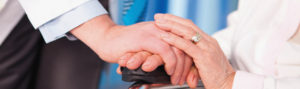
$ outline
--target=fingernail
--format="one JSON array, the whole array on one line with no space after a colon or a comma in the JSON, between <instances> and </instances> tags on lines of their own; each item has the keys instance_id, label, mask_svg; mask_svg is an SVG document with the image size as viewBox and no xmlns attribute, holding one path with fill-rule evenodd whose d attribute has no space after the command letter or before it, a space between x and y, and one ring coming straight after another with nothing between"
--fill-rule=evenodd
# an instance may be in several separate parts
<instances>
[{"instance_id":1,"label":"fingernail","mask_svg":"<svg viewBox=\"0 0 300 89\"><path fill-rule=\"evenodd\" d=\"M148 70L151 64L150 62L146 62L143 64L144 68L145 66Z\"/></svg>"}]
</instances>

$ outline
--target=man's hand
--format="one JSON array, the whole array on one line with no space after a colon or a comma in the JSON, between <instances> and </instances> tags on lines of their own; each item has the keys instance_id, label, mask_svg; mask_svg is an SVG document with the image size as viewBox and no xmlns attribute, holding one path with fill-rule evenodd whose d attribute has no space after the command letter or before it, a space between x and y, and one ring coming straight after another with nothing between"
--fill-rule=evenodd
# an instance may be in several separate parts
<instances>
[{"instance_id":1,"label":"man's hand","mask_svg":"<svg viewBox=\"0 0 300 89\"><path fill-rule=\"evenodd\" d=\"M166 71L170 76L174 73L177 61L176 55L171 46L160 39L160 33L165 32L160 30L155 26L153 22L139 23L134 25L128 26L121 26L115 25L107 15L102 15L97 17L96 17L89 21L72 30L71 33L81 40L93 50L100 57L107 62L116 63L120 57L126 53L133 53L143 51L147 51L160 56L165 64Z\"/></svg>"}]
</instances>

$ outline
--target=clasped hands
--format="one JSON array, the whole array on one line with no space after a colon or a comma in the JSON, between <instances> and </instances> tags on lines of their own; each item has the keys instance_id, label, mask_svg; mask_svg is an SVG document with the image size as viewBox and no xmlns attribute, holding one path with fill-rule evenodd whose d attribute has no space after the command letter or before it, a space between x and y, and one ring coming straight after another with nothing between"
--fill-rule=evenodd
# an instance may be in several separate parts
<instances>
[{"instance_id":1,"label":"clasped hands","mask_svg":"<svg viewBox=\"0 0 300 89\"><path fill-rule=\"evenodd\" d=\"M135 69L141 66L143 70L148 72L152 71L160 65L164 64L167 65L172 61L176 61L176 64L169 64L176 67L171 67L171 69L165 68L171 77L172 84L178 84L182 85L186 81L191 88L195 88L200 78L199 73L201 77L204 84L207 89L231 89L234 76L235 73L234 70L227 60L224 54L215 39L206 34L197 27L192 21L175 16L166 14L156 14L155 17L155 24L159 29L164 31L159 34L161 39L165 42L169 44L170 52L174 51L176 59L170 60L165 60L161 58L159 54L154 54L150 52L146 51L127 53L121 57L118 62L120 66L129 68L130 69ZM200 43L195 43L191 42L191 38L197 34L201 34L202 38ZM120 67L117 70L118 73L121 74ZM195 65L192 65L192 62L195 62Z\"/></svg>"},{"instance_id":2,"label":"clasped hands","mask_svg":"<svg viewBox=\"0 0 300 89\"><path fill-rule=\"evenodd\" d=\"M155 22L145 22L139 23L129 26L122 26L116 25L111 21L107 15L99 16L85 23L70 32L86 44L101 58L105 61L112 63L119 63L119 65L131 69L135 69L141 66L143 70L149 72L155 70L159 65L164 65L167 74L171 76L171 84L182 84L186 81L191 88L196 88L199 79L201 79L206 89L231 89L232 83L235 73L235 71L229 63L215 39L206 34L197 27L192 21L168 14L155 14ZM201 34L201 40L197 43L192 43L191 38L197 33ZM121 73L119 69L117 73Z\"/></svg>"}]
</instances>

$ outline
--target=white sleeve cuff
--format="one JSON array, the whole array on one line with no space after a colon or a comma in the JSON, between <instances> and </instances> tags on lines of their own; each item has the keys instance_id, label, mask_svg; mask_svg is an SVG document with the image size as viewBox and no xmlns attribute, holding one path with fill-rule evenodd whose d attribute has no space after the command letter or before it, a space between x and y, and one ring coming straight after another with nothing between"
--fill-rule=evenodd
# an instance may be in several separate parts
<instances>
[{"instance_id":1,"label":"white sleeve cuff","mask_svg":"<svg viewBox=\"0 0 300 89\"><path fill-rule=\"evenodd\" d=\"M234 78L232 89L263 89L264 87L264 76L260 75L253 74L246 72L241 71L237 71Z\"/></svg>"},{"instance_id":2,"label":"white sleeve cuff","mask_svg":"<svg viewBox=\"0 0 300 89\"><path fill-rule=\"evenodd\" d=\"M66 13L54 19L39 27L41 33L46 43L48 43L65 36L65 32L66 33L75 28L81 24L97 16L108 13L106 11L98 1L99 0L91 0L81 5Z\"/></svg>"},{"instance_id":3,"label":"white sleeve cuff","mask_svg":"<svg viewBox=\"0 0 300 89\"><path fill-rule=\"evenodd\" d=\"M264 88L262 89L276 89L276 80L274 78L270 77L265 77L264 80Z\"/></svg>"}]
</instances>

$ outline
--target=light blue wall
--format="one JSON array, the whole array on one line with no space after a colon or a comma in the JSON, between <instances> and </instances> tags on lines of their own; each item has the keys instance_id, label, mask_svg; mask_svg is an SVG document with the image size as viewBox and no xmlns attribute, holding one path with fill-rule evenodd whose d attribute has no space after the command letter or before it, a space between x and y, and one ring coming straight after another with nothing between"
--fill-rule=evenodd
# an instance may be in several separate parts
<instances>
[{"instance_id":1,"label":"light blue wall","mask_svg":"<svg viewBox=\"0 0 300 89\"><path fill-rule=\"evenodd\" d=\"M190 19L198 26L207 33L210 34L212 34L217 31L226 27L226 18L228 14L232 11L236 10L237 4L238 1L236 0L169 0L169 4L168 13L172 14L185 18Z\"/></svg>"}]
</instances>

